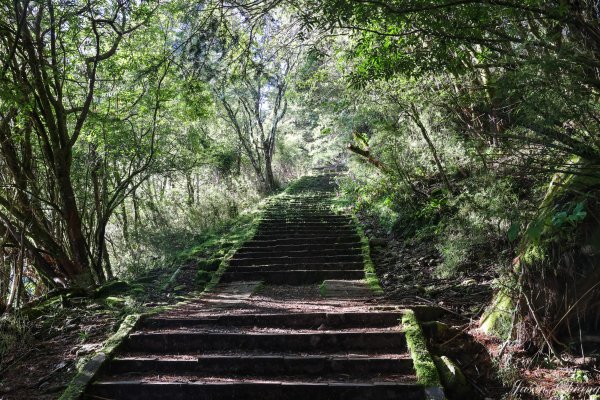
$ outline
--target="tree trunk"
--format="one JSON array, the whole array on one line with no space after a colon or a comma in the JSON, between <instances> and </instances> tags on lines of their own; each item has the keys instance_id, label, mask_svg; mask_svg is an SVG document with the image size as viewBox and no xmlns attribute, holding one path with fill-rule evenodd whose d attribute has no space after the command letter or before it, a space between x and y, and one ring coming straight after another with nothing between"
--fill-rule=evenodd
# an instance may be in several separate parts
<instances>
[{"instance_id":1,"label":"tree trunk","mask_svg":"<svg viewBox=\"0 0 600 400\"><path fill-rule=\"evenodd\" d=\"M63 206L62 209L66 227L66 231L74 262L70 265L71 269L68 271L70 279L86 286L92 283L89 275L90 269L90 265L87 248L87 242L83 232L82 222L77 205L74 192L71 183L70 172L61 167L58 172L57 182L59 186ZM102 282L104 278L101 273L97 278L98 282Z\"/></svg>"},{"instance_id":2,"label":"tree trunk","mask_svg":"<svg viewBox=\"0 0 600 400\"><path fill-rule=\"evenodd\" d=\"M18 255L15 259L12 270L12 283L10 292L5 311L9 312L13 309L18 308L21 295L22 283L22 277L25 259L24 235L22 232L21 239L21 244Z\"/></svg>"},{"instance_id":3,"label":"tree trunk","mask_svg":"<svg viewBox=\"0 0 600 400\"><path fill-rule=\"evenodd\" d=\"M358 147L350 143L347 147L349 150L365 158L367 162L373 165L383 172L387 172L388 168L378 159L371 155L369 150L365 150Z\"/></svg>"},{"instance_id":4,"label":"tree trunk","mask_svg":"<svg viewBox=\"0 0 600 400\"><path fill-rule=\"evenodd\" d=\"M277 186L274 176L272 168L272 154L265 154L264 160L265 166L265 188L268 193L273 192Z\"/></svg>"},{"instance_id":5,"label":"tree trunk","mask_svg":"<svg viewBox=\"0 0 600 400\"><path fill-rule=\"evenodd\" d=\"M442 165L436 149L428 134L427 130L422 122L420 118L419 113L415 105L411 104L410 108L411 108L410 114L411 118L419 128L421 133L427 144L431 152L438 170L443 180L445 185L450 193L453 193L453 188L446 174Z\"/></svg>"}]
</instances>

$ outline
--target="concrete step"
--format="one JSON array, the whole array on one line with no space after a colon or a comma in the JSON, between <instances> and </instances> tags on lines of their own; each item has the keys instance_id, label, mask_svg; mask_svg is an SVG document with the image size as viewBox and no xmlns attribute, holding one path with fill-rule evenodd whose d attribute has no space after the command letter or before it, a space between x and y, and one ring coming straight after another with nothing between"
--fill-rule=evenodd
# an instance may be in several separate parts
<instances>
[{"instance_id":1,"label":"concrete step","mask_svg":"<svg viewBox=\"0 0 600 400\"><path fill-rule=\"evenodd\" d=\"M221 282L248 281L262 281L267 284L288 285L299 285L319 283L325 280L357 280L364 279L365 275L364 270L298 270L251 272L226 272L222 275Z\"/></svg>"},{"instance_id":2,"label":"concrete step","mask_svg":"<svg viewBox=\"0 0 600 400\"><path fill-rule=\"evenodd\" d=\"M322 234L312 234L304 232L275 233L269 232L257 232L257 233L252 240L270 240L293 239L300 243L314 242L329 243L333 242L337 243L352 242L360 242L360 237L356 234L338 234L326 232Z\"/></svg>"},{"instance_id":3,"label":"concrete step","mask_svg":"<svg viewBox=\"0 0 600 400\"><path fill-rule=\"evenodd\" d=\"M237 250L236 254L247 254L251 253L264 254L285 254L305 252L318 252L322 254L324 252L331 252L335 251L352 252L358 251L363 252L360 243L355 244L349 243L336 243L326 244L312 243L314 244L282 245L250 246L246 245Z\"/></svg>"},{"instance_id":4,"label":"concrete step","mask_svg":"<svg viewBox=\"0 0 600 400\"><path fill-rule=\"evenodd\" d=\"M329 247L313 248L306 246L306 250L283 250L275 251L270 248L256 248L252 251L248 251L244 249L239 249L234 256L235 259L250 258L299 258L322 257L335 257L362 256L362 249L354 247L354 248L349 247L338 249Z\"/></svg>"},{"instance_id":5,"label":"concrete step","mask_svg":"<svg viewBox=\"0 0 600 400\"><path fill-rule=\"evenodd\" d=\"M149 318L144 321L143 327L162 328L169 328L190 327L207 325L234 326L270 327L305 329L316 329L320 327L327 329L363 328L376 327L382 328L398 326L403 314L399 312L359 312L337 313L313 313L255 314L224 315L188 318Z\"/></svg>"},{"instance_id":6,"label":"concrete step","mask_svg":"<svg viewBox=\"0 0 600 400\"><path fill-rule=\"evenodd\" d=\"M284 238L277 236L270 238L264 235L261 239L256 237L251 240L246 242L244 246L253 247L257 246L264 247L268 247L284 245L302 245L300 246L341 244L346 245L350 244L356 247L362 247L362 241L354 235L341 237L328 236L316 237L311 236L303 237Z\"/></svg>"},{"instance_id":7,"label":"concrete step","mask_svg":"<svg viewBox=\"0 0 600 400\"><path fill-rule=\"evenodd\" d=\"M270 381L239 381L233 380L222 382L201 381L181 383L175 378L168 382L135 380L131 381L98 382L93 385L89 399L105 399L152 400L156 399L183 400L194 398L216 400L230 400L234 399L253 400L335 400L420 400L425 399L425 393L422 387L408 383L382 382L318 382L308 381L302 382Z\"/></svg>"},{"instance_id":8,"label":"concrete step","mask_svg":"<svg viewBox=\"0 0 600 400\"><path fill-rule=\"evenodd\" d=\"M294 332L276 333L257 333L252 331L231 333L226 332L162 331L147 333L133 333L125 341L121 350L133 352L164 353L172 353L214 351L252 350L277 351L287 351L291 352L300 351L314 352L367 351L375 353L404 352L406 348L405 336L402 331L348 332L341 332L337 331L329 332L298 333Z\"/></svg>"},{"instance_id":9,"label":"concrete step","mask_svg":"<svg viewBox=\"0 0 600 400\"><path fill-rule=\"evenodd\" d=\"M314 206L304 207L296 205L290 206L280 205L282 206L274 207L273 206L267 207L263 213L263 218L267 219L271 218L275 219L280 218L290 218L295 217L302 218L315 218L343 216L343 215L332 212L329 206Z\"/></svg>"},{"instance_id":10,"label":"concrete step","mask_svg":"<svg viewBox=\"0 0 600 400\"><path fill-rule=\"evenodd\" d=\"M325 233L331 232L337 234L352 234L356 233L356 229L352 226L338 226L340 227L323 225L319 227L297 225L299 226L289 225L282 225L278 226L259 226L256 231L263 232L272 232L276 233L283 232L300 232L313 234L322 236Z\"/></svg>"},{"instance_id":11,"label":"concrete step","mask_svg":"<svg viewBox=\"0 0 600 400\"><path fill-rule=\"evenodd\" d=\"M234 355L206 355L185 357L181 356L118 357L112 360L106 368L111 375L124 374L143 374L147 373L168 374L193 374L197 376L232 375L259 378L278 376L284 376L288 379L294 376L298 377L317 376L323 379L341 374L359 376L363 378L373 378L383 374L414 374L412 359L407 355L400 357L396 355L374 355L370 357L335 356L295 354L236 354Z\"/></svg>"},{"instance_id":12,"label":"concrete step","mask_svg":"<svg viewBox=\"0 0 600 400\"><path fill-rule=\"evenodd\" d=\"M327 207L325 208L313 206L308 207L294 206L288 207L278 207L265 210L263 215L263 219L303 219L311 218L318 219L335 217L340 215L331 212Z\"/></svg>"},{"instance_id":13,"label":"concrete step","mask_svg":"<svg viewBox=\"0 0 600 400\"><path fill-rule=\"evenodd\" d=\"M325 225L352 225L354 221L346 219L330 219L334 216L313 216L302 213L303 214L284 215L280 216L266 215L264 219L259 223L272 225L283 224L296 224L300 225L304 224Z\"/></svg>"},{"instance_id":14,"label":"concrete step","mask_svg":"<svg viewBox=\"0 0 600 400\"><path fill-rule=\"evenodd\" d=\"M295 271L299 270L304 271L343 270L343 271L362 270L364 265L362 262L343 262L341 263L316 263L294 264L267 264L246 266L248 265L240 266L230 266L226 271L230 273L237 272L258 272L281 271L285 272L288 271Z\"/></svg>"},{"instance_id":15,"label":"concrete step","mask_svg":"<svg viewBox=\"0 0 600 400\"><path fill-rule=\"evenodd\" d=\"M319 255L304 256L282 256L282 257L258 255L236 254L229 262L229 266L246 266L267 265L271 264L280 265L290 265L313 264L317 263L320 264L355 263L362 263L364 260L362 253L351 255L344 255L340 254L328 256L330 255L323 256Z\"/></svg>"},{"instance_id":16,"label":"concrete step","mask_svg":"<svg viewBox=\"0 0 600 400\"><path fill-rule=\"evenodd\" d=\"M330 229L341 232L346 231L350 231L355 232L356 230L355 226L351 224L334 223L312 224L294 223L296 222L285 223L263 223L259 224L259 229L300 229L308 231L320 232L325 229Z\"/></svg>"},{"instance_id":17,"label":"concrete step","mask_svg":"<svg viewBox=\"0 0 600 400\"><path fill-rule=\"evenodd\" d=\"M359 237L355 230L348 230L324 229L319 231L303 229L257 229L256 232L255 237L269 236L274 237L312 237L316 238L323 237L334 237L353 236L358 239Z\"/></svg>"},{"instance_id":18,"label":"concrete step","mask_svg":"<svg viewBox=\"0 0 600 400\"><path fill-rule=\"evenodd\" d=\"M273 224L289 223L310 224L350 224L354 221L350 217L346 216L338 215L324 215L320 217L313 217L309 216L305 217L292 217L274 218L266 216L261 219L260 223Z\"/></svg>"}]
</instances>

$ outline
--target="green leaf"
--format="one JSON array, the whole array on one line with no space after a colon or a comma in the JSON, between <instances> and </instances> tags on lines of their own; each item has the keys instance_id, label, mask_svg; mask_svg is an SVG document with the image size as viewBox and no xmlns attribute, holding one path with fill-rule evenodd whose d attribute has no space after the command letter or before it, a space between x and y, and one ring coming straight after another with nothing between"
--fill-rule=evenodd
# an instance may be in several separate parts
<instances>
[{"instance_id":1,"label":"green leaf","mask_svg":"<svg viewBox=\"0 0 600 400\"><path fill-rule=\"evenodd\" d=\"M527 237L533 240L536 240L540 238L543 231L544 225L544 221L538 219L533 222L528 228L526 233Z\"/></svg>"},{"instance_id":2,"label":"green leaf","mask_svg":"<svg viewBox=\"0 0 600 400\"><path fill-rule=\"evenodd\" d=\"M512 223L508 230L508 238L510 242L514 242L517 238L519 234L520 230L520 223L518 222Z\"/></svg>"},{"instance_id":3,"label":"green leaf","mask_svg":"<svg viewBox=\"0 0 600 400\"><path fill-rule=\"evenodd\" d=\"M556 227L560 227L567 219L568 215L568 213L564 211L563 211L556 213L552 218L552 225Z\"/></svg>"},{"instance_id":4,"label":"green leaf","mask_svg":"<svg viewBox=\"0 0 600 400\"><path fill-rule=\"evenodd\" d=\"M572 214L568 217L569 222L573 224L575 224L584 220L588 213L584 210L585 206L583 202L578 202L580 203L577 203L573 210Z\"/></svg>"}]
</instances>

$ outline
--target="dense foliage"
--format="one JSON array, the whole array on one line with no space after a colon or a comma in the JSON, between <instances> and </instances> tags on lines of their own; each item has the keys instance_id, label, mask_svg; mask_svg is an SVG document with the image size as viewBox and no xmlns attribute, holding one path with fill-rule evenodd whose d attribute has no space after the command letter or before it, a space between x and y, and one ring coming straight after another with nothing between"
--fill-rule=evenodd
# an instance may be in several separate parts
<instances>
[{"instance_id":1,"label":"dense foliage","mask_svg":"<svg viewBox=\"0 0 600 400\"><path fill-rule=\"evenodd\" d=\"M567 1L294 0L265 2L4 1L0 8L0 302L7 310L55 288L90 287L114 278L132 275L164 260L167 253L188 248L201 232L222 224L313 164L347 163L350 178L342 186L360 211L378 218L380 224L409 241L430 241L443 257L435 275L444 278L482 270L496 280L498 294L483 322L502 334L552 351L577 332L598 330L596 317L600 293L599 258L600 108L597 100L600 87L600 13L595 2Z\"/></svg>"},{"instance_id":2,"label":"dense foliage","mask_svg":"<svg viewBox=\"0 0 600 400\"><path fill-rule=\"evenodd\" d=\"M382 172L376 183L361 170L362 182L354 188L359 203L413 238L433 238L444 259L438 270L441 277L459 273L487 262L498 276L498 295L483 319L484 327L550 350L598 328L595 316L599 297L598 284L598 146L598 8L593 2L409 1L360 1L302 2L297 9L307 26L350 33L348 38L339 42L346 83L362 97L353 121L354 141L348 148Z\"/></svg>"}]
</instances>

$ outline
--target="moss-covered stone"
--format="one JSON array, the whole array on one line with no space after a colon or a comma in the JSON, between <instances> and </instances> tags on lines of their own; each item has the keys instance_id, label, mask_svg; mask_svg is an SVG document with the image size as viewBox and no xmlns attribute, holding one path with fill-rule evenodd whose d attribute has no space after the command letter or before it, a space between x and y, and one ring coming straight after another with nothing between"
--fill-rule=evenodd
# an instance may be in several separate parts
<instances>
[{"instance_id":1,"label":"moss-covered stone","mask_svg":"<svg viewBox=\"0 0 600 400\"><path fill-rule=\"evenodd\" d=\"M130 333L137 327L141 317L140 313L126 317L120 326L119 330L106 341L102 349L86 362L71 381L59 399L60 400L76 400L81 399L83 394L88 386L96 375L119 347Z\"/></svg>"},{"instance_id":2,"label":"moss-covered stone","mask_svg":"<svg viewBox=\"0 0 600 400\"><path fill-rule=\"evenodd\" d=\"M451 328L447 324L437 321L428 321L422 323L422 328L425 333L427 337L442 337L448 334Z\"/></svg>"},{"instance_id":3,"label":"moss-covered stone","mask_svg":"<svg viewBox=\"0 0 600 400\"><path fill-rule=\"evenodd\" d=\"M508 339L511 335L513 327L512 326L512 314L514 311L514 305L511 297L505 291L499 291L496 294L491 304L487 307L479 321L480 329L487 334L499 336L504 339Z\"/></svg>"},{"instance_id":4,"label":"moss-covered stone","mask_svg":"<svg viewBox=\"0 0 600 400\"><path fill-rule=\"evenodd\" d=\"M352 215L353 220L358 234L361 240L361 247L363 258L364 267L365 275L365 279L368 285L375 294L383 294L383 290L381 286L378 278L376 274L375 266L371 258L371 249L368 238L365 234L356 216Z\"/></svg>"},{"instance_id":5,"label":"moss-covered stone","mask_svg":"<svg viewBox=\"0 0 600 400\"><path fill-rule=\"evenodd\" d=\"M441 381L447 393L453 398L462 399L473 398L473 394L470 387L467 382L465 377L460 369L452 360L445 356L440 357L434 356L433 359L439 373Z\"/></svg>"},{"instance_id":6,"label":"moss-covered stone","mask_svg":"<svg viewBox=\"0 0 600 400\"><path fill-rule=\"evenodd\" d=\"M208 259L202 259L197 262L198 267L200 270L207 271L212 271L212 272L216 271L219 267L222 261L222 258L212 258ZM227 247L230 248L234 245L232 242L227 242Z\"/></svg>"},{"instance_id":7,"label":"moss-covered stone","mask_svg":"<svg viewBox=\"0 0 600 400\"><path fill-rule=\"evenodd\" d=\"M325 281L319 285L319 292L322 297L326 297L327 293L327 286Z\"/></svg>"},{"instance_id":8,"label":"moss-covered stone","mask_svg":"<svg viewBox=\"0 0 600 400\"><path fill-rule=\"evenodd\" d=\"M200 284L204 284L210 281L212 277L212 275L210 272L203 270L199 270L196 274L196 282Z\"/></svg>"},{"instance_id":9,"label":"moss-covered stone","mask_svg":"<svg viewBox=\"0 0 600 400\"><path fill-rule=\"evenodd\" d=\"M410 308L415 314L418 320L422 322L427 321L432 321L440 318L447 314L447 311L437 306L427 305L418 305Z\"/></svg>"},{"instance_id":10,"label":"moss-covered stone","mask_svg":"<svg viewBox=\"0 0 600 400\"><path fill-rule=\"evenodd\" d=\"M96 298L103 298L109 296L121 294L128 291L130 288L130 284L124 281L115 280L108 282L96 289L94 296Z\"/></svg>"},{"instance_id":11,"label":"moss-covered stone","mask_svg":"<svg viewBox=\"0 0 600 400\"><path fill-rule=\"evenodd\" d=\"M441 381L435 364L427 347L425 337L414 313L412 310L405 310L403 315L402 322L406 337L407 345L411 355L417 378L417 382L422 385L428 387L441 387Z\"/></svg>"},{"instance_id":12,"label":"moss-covered stone","mask_svg":"<svg viewBox=\"0 0 600 400\"><path fill-rule=\"evenodd\" d=\"M119 297L113 296L109 296L104 299L106 306L111 307L118 308L122 308L126 303L126 299Z\"/></svg>"}]
</instances>

